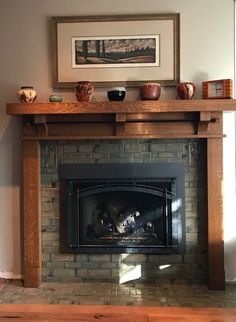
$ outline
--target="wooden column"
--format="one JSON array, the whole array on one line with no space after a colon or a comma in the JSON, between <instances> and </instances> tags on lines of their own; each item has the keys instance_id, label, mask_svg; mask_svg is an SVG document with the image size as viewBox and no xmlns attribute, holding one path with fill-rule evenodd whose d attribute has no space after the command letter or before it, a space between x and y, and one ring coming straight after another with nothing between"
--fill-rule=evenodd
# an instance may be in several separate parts
<instances>
[{"instance_id":1,"label":"wooden column","mask_svg":"<svg viewBox=\"0 0 236 322\"><path fill-rule=\"evenodd\" d=\"M41 250L40 252L41 245L40 238L41 240L40 225L41 212L40 205L41 204L40 197L40 156L39 143L36 139L35 141L23 141L23 171L24 205L24 287L39 287L41 279Z\"/></svg>"},{"instance_id":2,"label":"wooden column","mask_svg":"<svg viewBox=\"0 0 236 322\"><path fill-rule=\"evenodd\" d=\"M210 289L219 290L224 290L225 288L224 256L223 221L223 138L208 138L207 143L207 166L208 176L207 174L208 182L208 276L208 285Z\"/></svg>"}]
</instances>

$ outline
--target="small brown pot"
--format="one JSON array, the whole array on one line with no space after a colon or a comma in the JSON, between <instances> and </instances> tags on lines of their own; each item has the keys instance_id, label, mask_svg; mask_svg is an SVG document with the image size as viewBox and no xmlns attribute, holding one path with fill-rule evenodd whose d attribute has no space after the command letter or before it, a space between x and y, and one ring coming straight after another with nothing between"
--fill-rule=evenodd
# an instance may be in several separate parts
<instances>
[{"instance_id":1,"label":"small brown pot","mask_svg":"<svg viewBox=\"0 0 236 322\"><path fill-rule=\"evenodd\" d=\"M160 98L161 90L161 85L158 83L148 83L140 85L139 89L140 99L143 100L157 100Z\"/></svg>"}]
</instances>

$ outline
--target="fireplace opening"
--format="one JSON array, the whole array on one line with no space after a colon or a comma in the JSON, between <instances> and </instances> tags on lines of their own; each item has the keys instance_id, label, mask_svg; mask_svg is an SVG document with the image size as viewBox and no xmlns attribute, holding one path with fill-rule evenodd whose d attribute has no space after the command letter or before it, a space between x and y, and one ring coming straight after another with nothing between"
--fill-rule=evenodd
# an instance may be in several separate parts
<instances>
[{"instance_id":1,"label":"fireplace opening","mask_svg":"<svg viewBox=\"0 0 236 322\"><path fill-rule=\"evenodd\" d=\"M60 190L60 250L65 253L152 253L179 253L185 250L184 189L184 165L174 163L172 164L77 164L63 164L59 166Z\"/></svg>"}]
</instances>

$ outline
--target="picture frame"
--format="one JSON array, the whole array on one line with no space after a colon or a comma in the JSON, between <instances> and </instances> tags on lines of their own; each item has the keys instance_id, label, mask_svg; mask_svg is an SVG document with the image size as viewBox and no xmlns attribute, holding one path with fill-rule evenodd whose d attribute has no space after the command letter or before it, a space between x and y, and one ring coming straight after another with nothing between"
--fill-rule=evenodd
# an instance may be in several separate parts
<instances>
[{"instance_id":1,"label":"picture frame","mask_svg":"<svg viewBox=\"0 0 236 322\"><path fill-rule=\"evenodd\" d=\"M174 86L178 84L180 80L180 13L172 13L170 14L128 15L112 16L83 16L73 17L69 16L55 17L51 17L52 65L52 88L59 89L74 88L78 81L91 81L95 87L112 87L116 86L137 87L142 83L153 82L157 82L164 86Z\"/></svg>"}]
</instances>

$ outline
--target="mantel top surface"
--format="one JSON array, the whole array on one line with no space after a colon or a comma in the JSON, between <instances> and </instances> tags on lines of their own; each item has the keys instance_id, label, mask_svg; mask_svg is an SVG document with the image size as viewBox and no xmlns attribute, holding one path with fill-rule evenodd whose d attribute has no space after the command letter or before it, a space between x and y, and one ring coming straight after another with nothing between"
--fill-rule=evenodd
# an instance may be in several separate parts
<instances>
[{"instance_id":1,"label":"mantel top surface","mask_svg":"<svg viewBox=\"0 0 236 322\"><path fill-rule=\"evenodd\" d=\"M113 102L81 102L77 103L73 102L53 103L6 103L6 110L7 114L12 115L59 114L86 114L99 113L103 114L112 113L155 113L166 112L164 113L173 112L209 112L236 111L236 100L232 99L220 99L216 100L169 100L147 101L135 101Z\"/></svg>"}]
</instances>

